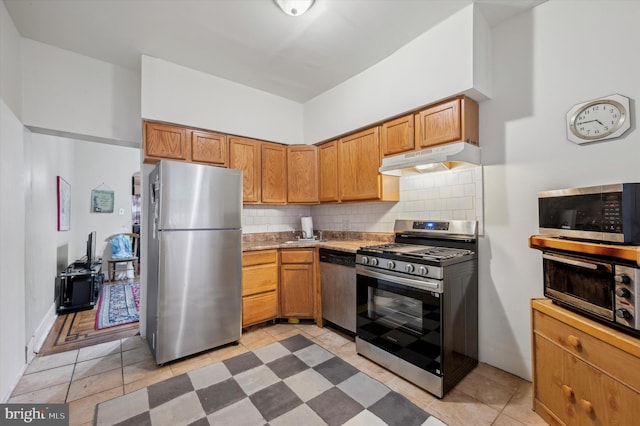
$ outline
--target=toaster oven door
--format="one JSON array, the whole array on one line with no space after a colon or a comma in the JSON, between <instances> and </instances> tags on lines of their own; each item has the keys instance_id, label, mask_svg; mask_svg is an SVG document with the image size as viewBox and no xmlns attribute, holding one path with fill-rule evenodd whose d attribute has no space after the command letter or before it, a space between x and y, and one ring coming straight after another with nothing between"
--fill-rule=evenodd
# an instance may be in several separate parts
<instances>
[{"instance_id":1,"label":"toaster oven door","mask_svg":"<svg viewBox=\"0 0 640 426\"><path fill-rule=\"evenodd\" d=\"M543 257L544 285L545 296L580 310L610 321L614 321L614 296L615 286L613 265L599 260L568 255L551 252L544 252Z\"/></svg>"}]
</instances>

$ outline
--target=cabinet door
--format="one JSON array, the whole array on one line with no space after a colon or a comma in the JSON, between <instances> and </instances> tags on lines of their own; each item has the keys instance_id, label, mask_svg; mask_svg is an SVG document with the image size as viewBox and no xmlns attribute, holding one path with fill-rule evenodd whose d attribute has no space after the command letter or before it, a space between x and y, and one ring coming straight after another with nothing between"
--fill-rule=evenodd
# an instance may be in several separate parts
<instances>
[{"instance_id":1,"label":"cabinet door","mask_svg":"<svg viewBox=\"0 0 640 426\"><path fill-rule=\"evenodd\" d=\"M422 148L454 141L461 140L460 101L459 98L430 107L417 113L415 118L418 122L419 137L419 144Z\"/></svg>"},{"instance_id":2,"label":"cabinet door","mask_svg":"<svg viewBox=\"0 0 640 426\"><path fill-rule=\"evenodd\" d=\"M212 164L224 166L227 162L227 140L226 135L210 132L197 130L193 130L191 133L191 156L192 161Z\"/></svg>"},{"instance_id":3,"label":"cabinet door","mask_svg":"<svg viewBox=\"0 0 640 426\"><path fill-rule=\"evenodd\" d=\"M261 190L263 203L286 203L287 199L287 155L286 146L272 143L263 142L261 145L261 174L262 188Z\"/></svg>"},{"instance_id":4,"label":"cabinet door","mask_svg":"<svg viewBox=\"0 0 640 426\"><path fill-rule=\"evenodd\" d=\"M389 156L408 151L415 150L415 145L414 116L411 114L382 124L381 129L381 149L383 157Z\"/></svg>"},{"instance_id":5,"label":"cabinet door","mask_svg":"<svg viewBox=\"0 0 640 426\"><path fill-rule=\"evenodd\" d=\"M159 123L153 123L145 122L144 129L144 155L145 161L150 160L164 159L185 160L189 159L186 129L182 127Z\"/></svg>"},{"instance_id":6,"label":"cabinet door","mask_svg":"<svg viewBox=\"0 0 640 426\"><path fill-rule=\"evenodd\" d=\"M575 397L581 425L625 425L638 424L640 416L640 395L598 369L584 362L574 360L572 356L570 360L575 366L575 376L576 386ZM627 366L630 370L639 368L637 364Z\"/></svg>"},{"instance_id":7,"label":"cabinet door","mask_svg":"<svg viewBox=\"0 0 640 426\"><path fill-rule=\"evenodd\" d=\"M339 201L338 178L338 141L330 141L319 146L319 164L320 174L319 183L320 187L319 194L319 200L322 202L328 202Z\"/></svg>"},{"instance_id":8,"label":"cabinet door","mask_svg":"<svg viewBox=\"0 0 640 426\"><path fill-rule=\"evenodd\" d=\"M311 145L303 145L301 146L291 146L287 147L287 170L288 174L287 183L287 201L291 203L315 203L319 202L318 183L319 179L318 172L318 147Z\"/></svg>"},{"instance_id":9,"label":"cabinet door","mask_svg":"<svg viewBox=\"0 0 640 426\"><path fill-rule=\"evenodd\" d=\"M243 297L242 302L242 326L245 327L274 319L277 317L277 292L272 292Z\"/></svg>"},{"instance_id":10,"label":"cabinet door","mask_svg":"<svg viewBox=\"0 0 640 426\"><path fill-rule=\"evenodd\" d=\"M340 188L340 200L344 201L355 200L380 199L380 176L378 171L380 164L379 133L379 128L375 127L348 136L340 139L338 145L338 154L340 160L338 164Z\"/></svg>"},{"instance_id":11,"label":"cabinet door","mask_svg":"<svg viewBox=\"0 0 640 426\"><path fill-rule=\"evenodd\" d=\"M258 203L260 200L260 142L255 140L231 136L229 139L229 168L235 168L243 171L243 203Z\"/></svg>"},{"instance_id":12,"label":"cabinet door","mask_svg":"<svg viewBox=\"0 0 640 426\"><path fill-rule=\"evenodd\" d=\"M535 398L544 405L546 409L555 414L564 424L577 424L579 415L576 404L575 393L577 383L573 382L575 372L572 368L570 357L568 353L546 339L534 334L534 355L535 361L534 394Z\"/></svg>"},{"instance_id":13,"label":"cabinet door","mask_svg":"<svg viewBox=\"0 0 640 426\"><path fill-rule=\"evenodd\" d=\"M313 264L282 264L280 272L280 316L285 317L310 318L314 317L314 305Z\"/></svg>"}]
</instances>

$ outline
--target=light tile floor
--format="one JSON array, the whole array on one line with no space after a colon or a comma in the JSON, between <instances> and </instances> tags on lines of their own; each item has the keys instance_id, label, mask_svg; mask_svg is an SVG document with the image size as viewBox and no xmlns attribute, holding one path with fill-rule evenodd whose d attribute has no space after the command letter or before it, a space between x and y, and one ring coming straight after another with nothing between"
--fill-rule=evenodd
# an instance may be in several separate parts
<instances>
[{"instance_id":1,"label":"light tile floor","mask_svg":"<svg viewBox=\"0 0 640 426\"><path fill-rule=\"evenodd\" d=\"M299 333L342 358L370 376L380 381L451 426L462 425L546 425L544 421L531 410L532 400L531 383L503 371L482 363L441 400L437 398L356 353L354 342L330 328L320 328L312 324L275 324L252 329L243 333L239 345L224 347L160 367L155 364L145 341L137 336L52 355L35 357L16 387L9 402L56 403L69 402L70 425L93 425L95 406L99 403L181 374L269 344Z\"/></svg>"}]
</instances>

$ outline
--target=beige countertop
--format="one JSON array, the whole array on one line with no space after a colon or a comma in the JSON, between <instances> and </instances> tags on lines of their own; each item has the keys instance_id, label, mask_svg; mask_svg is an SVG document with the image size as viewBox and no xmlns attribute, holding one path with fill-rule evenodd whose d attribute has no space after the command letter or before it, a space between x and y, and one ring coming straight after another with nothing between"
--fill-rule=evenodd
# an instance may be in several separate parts
<instances>
[{"instance_id":1,"label":"beige countertop","mask_svg":"<svg viewBox=\"0 0 640 426\"><path fill-rule=\"evenodd\" d=\"M325 241L302 242L247 242L243 242L242 251L249 251L273 249L311 248L317 247L355 253L360 248L366 246L380 245L384 242L369 240L323 240Z\"/></svg>"}]
</instances>

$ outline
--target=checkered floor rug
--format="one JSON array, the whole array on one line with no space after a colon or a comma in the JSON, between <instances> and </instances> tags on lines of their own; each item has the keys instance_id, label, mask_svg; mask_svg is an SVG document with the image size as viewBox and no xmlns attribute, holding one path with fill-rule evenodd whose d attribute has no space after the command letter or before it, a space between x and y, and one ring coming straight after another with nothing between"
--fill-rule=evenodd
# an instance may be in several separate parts
<instances>
[{"instance_id":1,"label":"checkered floor rug","mask_svg":"<svg viewBox=\"0 0 640 426\"><path fill-rule=\"evenodd\" d=\"M96 410L96 425L214 425L262 425L279 426L306 425L416 425L435 426L444 424L402 396L301 335L296 335L247 353L172 378L117 398L99 404Z\"/></svg>"}]
</instances>

